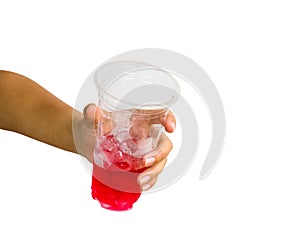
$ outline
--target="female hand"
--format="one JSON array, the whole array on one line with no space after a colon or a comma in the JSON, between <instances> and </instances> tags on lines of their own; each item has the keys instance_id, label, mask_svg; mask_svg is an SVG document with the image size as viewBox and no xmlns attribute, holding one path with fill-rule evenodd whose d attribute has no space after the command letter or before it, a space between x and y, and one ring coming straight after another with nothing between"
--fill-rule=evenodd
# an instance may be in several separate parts
<instances>
[{"instance_id":1,"label":"female hand","mask_svg":"<svg viewBox=\"0 0 300 240\"><path fill-rule=\"evenodd\" d=\"M98 107L93 104L88 104L85 108L82 114L74 110L73 117L73 135L77 151L81 155L86 158L91 162L93 162L93 153L95 145L97 124L101 118L101 111ZM155 150L150 153L146 154L143 158L143 165L148 168L138 176L138 182L140 186L143 191L150 189L156 182L159 175L163 169L166 164L168 155L172 149L172 143L165 133L163 133L160 138L157 146ZM159 123L162 124L167 132L171 133L175 130L176 122L174 115L170 112L168 112L165 118L153 118L151 122L147 122L148 126ZM146 123L143 121L143 125Z\"/></svg>"}]
</instances>

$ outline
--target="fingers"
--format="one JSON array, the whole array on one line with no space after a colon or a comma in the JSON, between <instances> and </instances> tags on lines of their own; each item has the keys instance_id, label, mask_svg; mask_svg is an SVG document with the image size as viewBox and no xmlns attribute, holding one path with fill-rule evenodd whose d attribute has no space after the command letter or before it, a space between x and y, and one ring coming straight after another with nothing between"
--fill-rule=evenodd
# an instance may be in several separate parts
<instances>
[{"instance_id":1,"label":"fingers","mask_svg":"<svg viewBox=\"0 0 300 240\"><path fill-rule=\"evenodd\" d=\"M83 111L84 117L86 124L89 128L95 128L100 119L102 114L100 108L98 107L94 104L88 104L84 109ZM154 118L151 120L151 124L158 124L158 123L162 124L167 132L171 133L175 130L176 126L176 120L173 113L170 110L165 117ZM152 113L155 115L155 112ZM104 114L108 114L110 113L106 113Z\"/></svg>"},{"instance_id":2,"label":"fingers","mask_svg":"<svg viewBox=\"0 0 300 240\"><path fill-rule=\"evenodd\" d=\"M141 190L145 191L149 189L156 183L158 175L161 173L165 166L167 161L167 157L173 146L172 143L166 135L167 134L162 134L157 147L155 150L147 154L143 157L144 159L144 167L148 167L145 171L140 174L138 178L138 182L141 188Z\"/></svg>"},{"instance_id":3,"label":"fingers","mask_svg":"<svg viewBox=\"0 0 300 240\"><path fill-rule=\"evenodd\" d=\"M158 118L154 118L151 120L151 124L159 124L159 123L163 125L164 126L166 131L170 133L174 132L174 131L176 127L176 120L174 114L170 111L169 111L166 116L160 117Z\"/></svg>"},{"instance_id":4,"label":"fingers","mask_svg":"<svg viewBox=\"0 0 300 240\"><path fill-rule=\"evenodd\" d=\"M95 129L97 125L97 124L101 117L101 113L99 108L94 104L89 104L84 108L83 112L84 118L84 122L87 128Z\"/></svg>"},{"instance_id":5,"label":"fingers","mask_svg":"<svg viewBox=\"0 0 300 240\"><path fill-rule=\"evenodd\" d=\"M144 166L147 167L153 166L155 164L166 158L172 149L173 147L173 145L169 138L165 135L167 134L162 134L160 139L158 143L158 145L156 149L150 152L143 156L144 162Z\"/></svg>"},{"instance_id":6,"label":"fingers","mask_svg":"<svg viewBox=\"0 0 300 240\"><path fill-rule=\"evenodd\" d=\"M156 182L158 178L158 176L163 170L166 164L167 160L167 158L165 158L153 166L148 168L138 176L138 182L142 191L144 191L148 190L155 185Z\"/></svg>"},{"instance_id":7,"label":"fingers","mask_svg":"<svg viewBox=\"0 0 300 240\"><path fill-rule=\"evenodd\" d=\"M165 119L162 124L163 125L164 125L166 131L170 133L174 132L174 131L176 127L176 120L172 112L169 111Z\"/></svg>"},{"instance_id":8,"label":"fingers","mask_svg":"<svg viewBox=\"0 0 300 240\"><path fill-rule=\"evenodd\" d=\"M138 178L138 183L140 184L141 190L145 191L151 188L156 182L159 174L161 173L165 166L167 161L167 157L173 147L172 143L168 137L167 138L166 134L162 134L157 147L155 150L147 154L143 157L145 162L144 163L145 166L148 167L145 171L140 174Z\"/></svg>"},{"instance_id":9,"label":"fingers","mask_svg":"<svg viewBox=\"0 0 300 240\"><path fill-rule=\"evenodd\" d=\"M148 124L162 124L167 132L171 133L175 130L176 124L176 120L173 113L170 111L167 112L167 110L148 110L138 109L133 112L138 114L139 115L133 117L133 121L137 122L148 121ZM149 120L150 118L150 122Z\"/></svg>"}]
</instances>

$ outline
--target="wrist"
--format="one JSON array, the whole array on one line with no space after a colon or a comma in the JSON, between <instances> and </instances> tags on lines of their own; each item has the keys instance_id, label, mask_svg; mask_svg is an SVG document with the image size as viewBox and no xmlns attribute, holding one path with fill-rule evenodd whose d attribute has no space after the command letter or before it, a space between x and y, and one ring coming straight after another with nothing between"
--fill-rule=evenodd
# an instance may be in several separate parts
<instances>
[{"instance_id":1,"label":"wrist","mask_svg":"<svg viewBox=\"0 0 300 240\"><path fill-rule=\"evenodd\" d=\"M82 150L80 148L81 144L80 143L81 134L80 134L82 122L84 118L83 114L75 109L74 108L72 112L71 123L71 132L70 132L72 140L72 152L83 155L82 154Z\"/></svg>"}]
</instances>

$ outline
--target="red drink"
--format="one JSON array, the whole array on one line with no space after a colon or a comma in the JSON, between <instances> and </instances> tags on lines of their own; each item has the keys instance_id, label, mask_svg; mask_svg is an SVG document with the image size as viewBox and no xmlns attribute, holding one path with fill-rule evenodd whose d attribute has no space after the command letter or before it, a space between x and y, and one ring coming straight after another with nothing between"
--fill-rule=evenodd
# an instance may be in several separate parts
<instances>
[{"instance_id":1,"label":"red drink","mask_svg":"<svg viewBox=\"0 0 300 240\"><path fill-rule=\"evenodd\" d=\"M98 200L103 208L120 211L131 209L134 202L136 202L140 196L141 192L137 179L138 174L146 168L141 168L142 159L134 157L126 153L120 148L119 143L114 137L113 135L103 135L99 144L99 151L101 151L106 159L101 166L98 166L95 160L93 164L92 191L92 195L93 199Z\"/></svg>"}]
</instances>

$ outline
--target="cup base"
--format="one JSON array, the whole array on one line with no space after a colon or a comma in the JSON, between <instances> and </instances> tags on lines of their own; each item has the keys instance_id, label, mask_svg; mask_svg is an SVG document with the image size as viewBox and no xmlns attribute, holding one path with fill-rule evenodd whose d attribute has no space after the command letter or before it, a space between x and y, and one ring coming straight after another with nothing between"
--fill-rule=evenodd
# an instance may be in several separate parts
<instances>
[{"instance_id":1,"label":"cup base","mask_svg":"<svg viewBox=\"0 0 300 240\"><path fill-rule=\"evenodd\" d=\"M102 208L109 210L116 211L124 211L131 210L132 208L132 204L127 204L123 206L113 206L108 204L102 203L100 202Z\"/></svg>"}]
</instances>

